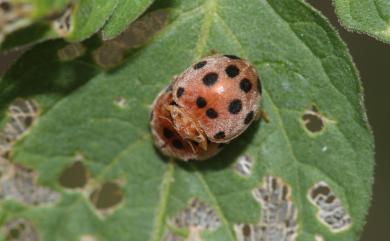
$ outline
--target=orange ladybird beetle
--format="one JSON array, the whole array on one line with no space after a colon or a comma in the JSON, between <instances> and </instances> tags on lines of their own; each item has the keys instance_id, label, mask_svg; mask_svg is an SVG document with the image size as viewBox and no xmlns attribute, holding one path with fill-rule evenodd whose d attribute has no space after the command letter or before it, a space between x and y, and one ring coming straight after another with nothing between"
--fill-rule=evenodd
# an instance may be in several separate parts
<instances>
[{"instance_id":1,"label":"orange ladybird beetle","mask_svg":"<svg viewBox=\"0 0 390 241\"><path fill-rule=\"evenodd\" d=\"M228 143L247 129L247 128L260 113L261 85L259 77L254 67L245 60L233 55L214 55L205 58L188 68L181 74L175 78L171 86L157 97L153 108L152 129L156 144L162 149L165 154L185 160L192 159L205 159L219 152L218 143ZM164 127L169 129L171 135L164 135ZM173 136L171 140L167 140L167 136ZM180 146L179 150L174 146Z\"/></svg>"},{"instance_id":2,"label":"orange ladybird beetle","mask_svg":"<svg viewBox=\"0 0 390 241\"><path fill-rule=\"evenodd\" d=\"M153 104L153 109L151 115L151 128L154 139L155 145L166 155L183 160L204 160L218 153L223 145L215 143L209 143L207 149L201 148L198 142L193 141L189 139L184 139L173 126L173 120L169 110L171 107L176 105L173 99L171 85L165 90L164 90L158 95Z\"/></svg>"}]
</instances>

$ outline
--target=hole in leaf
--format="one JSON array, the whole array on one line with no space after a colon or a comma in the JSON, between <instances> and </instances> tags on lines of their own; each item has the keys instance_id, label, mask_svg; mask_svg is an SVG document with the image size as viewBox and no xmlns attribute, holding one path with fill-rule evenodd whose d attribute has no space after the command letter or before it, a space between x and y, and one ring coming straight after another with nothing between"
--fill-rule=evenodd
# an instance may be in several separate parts
<instances>
[{"instance_id":1,"label":"hole in leaf","mask_svg":"<svg viewBox=\"0 0 390 241\"><path fill-rule=\"evenodd\" d=\"M5 224L4 228L3 226L3 231L5 238L6 241L39 241L39 237L35 227L30 221L23 219L15 219Z\"/></svg>"},{"instance_id":2,"label":"hole in leaf","mask_svg":"<svg viewBox=\"0 0 390 241\"><path fill-rule=\"evenodd\" d=\"M120 96L116 98L115 101L115 102L119 107L124 108L128 105L128 103L126 99L124 97Z\"/></svg>"},{"instance_id":3,"label":"hole in leaf","mask_svg":"<svg viewBox=\"0 0 390 241\"><path fill-rule=\"evenodd\" d=\"M73 7L72 5L69 5L65 10L61 16L56 19L52 21L52 27L57 34L61 37L65 37L70 33L71 29L71 19Z\"/></svg>"},{"instance_id":4,"label":"hole in leaf","mask_svg":"<svg viewBox=\"0 0 390 241\"><path fill-rule=\"evenodd\" d=\"M50 204L54 203L58 201L60 196L58 193L53 191L46 187L40 186L36 183L37 176L35 172L29 169L10 163L8 160L0 158L0 167L3 174L0 181L0 199L10 198L22 203L33 205Z\"/></svg>"},{"instance_id":5,"label":"hole in leaf","mask_svg":"<svg viewBox=\"0 0 390 241\"><path fill-rule=\"evenodd\" d=\"M252 159L247 155L242 155L241 157L240 155L234 165L234 169L239 175L247 177L251 175L252 171L252 168L254 163Z\"/></svg>"},{"instance_id":6,"label":"hole in leaf","mask_svg":"<svg viewBox=\"0 0 390 241\"><path fill-rule=\"evenodd\" d=\"M168 16L167 11L163 10L157 10L147 14L131 24L128 28L117 37L111 40L103 42L102 46L95 50L93 54L95 62L100 66L105 69L111 69L119 65L122 61L125 55L128 50L142 46L164 26Z\"/></svg>"},{"instance_id":7,"label":"hole in leaf","mask_svg":"<svg viewBox=\"0 0 390 241\"><path fill-rule=\"evenodd\" d=\"M165 237L164 237L163 241L184 241L184 239L170 232L169 231ZM198 239L195 240L197 241L203 241L200 238ZM192 239L186 239L189 240L194 240Z\"/></svg>"},{"instance_id":8,"label":"hole in leaf","mask_svg":"<svg viewBox=\"0 0 390 241\"><path fill-rule=\"evenodd\" d=\"M113 40L117 44L126 50L139 47L146 43L150 38L163 28L168 18L168 12L165 10L156 10L147 14L131 24L123 33Z\"/></svg>"},{"instance_id":9,"label":"hole in leaf","mask_svg":"<svg viewBox=\"0 0 390 241\"><path fill-rule=\"evenodd\" d=\"M58 56L61 61L68 61L73 60L85 54L86 50L86 47L81 43L72 43L74 44L69 44L62 48L57 51Z\"/></svg>"},{"instance_id":10,"label":"hole in leaf","mask_svg":"<svg viewBox=\"0 0 390 241\"><path fill-rule=\"evenodd\" d=\"M321 223L325 224L333 232L339 232L343 230L347 229L351 226L352 222L351 218L347 212L342 205L341 201L332 191L327 183L321 181L317 183L309 190L308 197L311 202L318 208L317 217Z\"/></svg>"},{"instance_id":11,"label":"hole in leaf","mask_svg":"<svg viewBox=\"0 0 390 241\"><path fill-rule=\"evenodd\" d=\"M318 112L318 109L314 106L312 106L311 110L306 111L302 118L304 123L306 127L310 132L315 133L320 132L324 127L324 123L322 118Z\"/></svg>"},{"instance_id":12,"label":"hole in leaf","mask_svg":"<svg viewBox=\"0 0 390 241\"><path fill-rule=\"evenodd\" d=\"M80 188L84 187L87 181L87 171L85 165L80 161L76 161L70 166L63 170L63 171L60 176L59 180L60 184L66 188Z\"/></svg>"},{"instance_id":13,"label":"hole in leaf","mask_svg":"<svg viewBox=\"0 0 390 241\"><path fill-rule=\"evenodd\" d=\"M325 239L323 238L324 237L318 234L316 234L315 237L315 241L325 241Z\"/></svg>"},{"instance_id":14,"label":"hole in leaf","mask_svg":"<svg viewBox=\"0 0 390 241\"><path fill-rule=\"evenodd\" d=\"M297 211L294 204L292 203L291 192L291 188L284 182L280 179L272 176L269 176L264 179L263 185L256 188L252 192L255 199L261 204L262 210L260 220L260 222L256 224L238 224L234 225L236 236L238 241L255 240L275 240L292 241L296 240L297 234Z\"/></svg>"},{"instance_id":15,"label":"hole in leaf","mask_svg":"<svg viewBox=\"0 0 390 241\"><path fill-rule=\"evenodd\" d=\"M105 69L110 69L115 67L119 65L122 61L124 57L124 50L122 49L111 41L108 41L103 43L100 47L93 52L93 57L96 63L100 66Z\"/></svg>"},{"instance_id":16,"label":"hole in leaf","mask_svg":"<svg viewBox=\"0 0 390 241\"><path fill-rule=\"evenodd\" d=\"M28 100L18 98L11 103L8 109L8 115L9 117L4 127L0 132L0 155L4 157L10 152L12 146L31 126L38 115L38 108L35 102Z\"/></svg>"},{"instance_id":17,"label":"hole in leaf","mask_svg":"<svg viewBox=\"0 0 390 241\"><path fill-rule=\"evenodd\" d=\"M245 238L246 237L250 237L251 233L251 229L249 225L248 224L244 224L242 228L242 232Z\"/></svg>"},{"instance_id":18,"label":"hole in leaf","mask_svg":"<svg viewBox=\"0 0 390 241\"><path fill-rule=\"evenodd\" d=\"M313 189L311 193L311 197L312 199L316 199L317 197L321 195L324 196L328 196L330 192L330 190L328 186L324 186L320 185L321 186L317 186L317 188Z\"/></svg>"},{"instance_id":19,"label":"hole in leaf","mask_svg":"<svg viewBox=\"0 0 390 241\"><path fill-rule=\"evenodd\" d=\"M221 221L217 215L215 210L200 200L195 198L196 199L192 199L185 209L181 211L170 220L170 223L179 229L186 228L190 231L188 240L198 240L190 238L199 237L199 232L203 230L208 230L212 231L217 229L221 226ZM170 232L168 232L164 239L165 241L183 240L178 238Z\"/></svg>"},{"instance_id":20,"label":"hole in leaf","mask_svg":"<svg viewBox=\"0 0 390 241\"><path fill-rule=\"evenodd\" d=\"M113 182L108 182L106 183L105 183L99 188L92 192L90 199L94 206L98 209L107 209L113 207L122 201L123 195L122 190L121 190L119 185Z\"/></svg>"},{"instance_id":21,"label":"hole in leaf","mask_svg":"<svg viewBox=\"0 0 390 241\"><path fill-rule=\"evenodd\" d=\"M94 236L87 234L82 236L81 235L80 241L98 241Z\"/></svg>"},{"instance_id":22,"label":"hole in leaf","mask_svg":"<svg viewBox=\"0 0 390 241\"><path fill-rule=\"evenodd\" d=\"M186 208L176 215L172 222L175 226L180 228L189 227L196 227L200 229L215 230L220 226L221 222L216 213L214 209L208 206L208 205L197 199L193 199Z\"/></svg>"}]
</instances>

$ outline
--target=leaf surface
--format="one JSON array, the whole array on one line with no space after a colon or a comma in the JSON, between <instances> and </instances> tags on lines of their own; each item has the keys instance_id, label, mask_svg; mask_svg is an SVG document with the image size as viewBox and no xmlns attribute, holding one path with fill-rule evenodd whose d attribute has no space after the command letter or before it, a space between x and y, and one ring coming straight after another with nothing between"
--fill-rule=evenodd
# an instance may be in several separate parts
<instances>
[{"instance_id":1,"label":"leaf surface","mask_svg":"<svg viewBox=\"0 0 390 241\"><path fill-rule=\"evenodd\" d=\"M127 55L121 66L106 73L96 67L90 57L93 48L91 43L84 43L89 49L85 55L72 61L62 62L57 58L56 50L64 46L58 42L41 44L27 53L10 71L1 82L1 101L3 108L3 122L6 123L7 107L15 97L34 99L39 107L39 115L27 133L13 146L9 159L38 172L39 184L61 193L61 199L51 205L24 205L12 199L2 200L0 211L3 223L8 223L17 217L32 221L43 241L78 240L92 236L95 240L170 241L197 237L203 240L243 240L243 236L256 236L256 240L272 240L272 234L287 240L357 240L365 219L370 199L373 173L373 139L364 111L359 77L346 47L335 31L325 19L305 4L298 1L280 0L235 1L231 0L195 1L185 0L169 3L160 0L156 6L170 9L168 23L148 44ZM263 86L263 110L268 114L269 123L262 121L255 123L240 137L231 143L216 157L201 163L183 163L163 156L154 148L149 128L150 107L156 95L171 81L172 77L212 51L237 55L250 60L260 73ZM59 183L62 173L76 161L82 162L88 171L87 185L77 189L66 188ZM121 197L119 202L111 208L96 206L96 199L106 183L116 184L115 192L111 196ZM320 131L311 128L311 124L320 119Z\"/></svg>"},{"instance_id":2,"label":"leaf surface","mask_svg":"<svg viewBox=\"0 0 390 241\"><path fill-rule=\"evenodd\" d=\"M360 32L368 33L367 34L385 42L390 43L390 2L387 0L334 0L334 4L336 8L336 12L341 22L346 28Z\"/></svg>"}]
</instances>

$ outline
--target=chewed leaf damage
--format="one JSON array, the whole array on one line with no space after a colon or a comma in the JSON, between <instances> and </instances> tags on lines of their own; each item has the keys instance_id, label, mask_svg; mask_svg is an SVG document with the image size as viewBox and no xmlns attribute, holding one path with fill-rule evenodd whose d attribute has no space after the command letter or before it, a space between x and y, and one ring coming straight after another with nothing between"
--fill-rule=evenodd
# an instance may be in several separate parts
<instances>
[{"instance_id":1,"label":"chewed leaf damage","mask_svg":"<svg viewBox=\"0 0 390 241\"><path fill-rule=\"evenodd\" d=\"M261 205L262 209L260 222L256 224L236 224L234 227L236 235L238 241L292 241L296 240L298 230L297 221L297 210L291 199L291 189L288 184L284 182L279 178L270 176L264 178L264 181L262 185L254 189L252 193L254 197Z\"/></svg>"},{"instance_id":2,"label":"chewed leaf damage","mask_svg":"<svg viewBox=\"0 0 390 241\"><path fill-rule=\"evenodd\" d=\"M204 230L214 231L219 228L221 224L221 220L217 215L215 210L200 200L195 198L191 200L187 207L171 219L169 220L169 224L174 227L178 229L188 229L189 233L187 238L182 238L176 235L169 231L165 236L163 240L166 241L190 241L194 240L199 241L201 240L200 236L200 232Z\"/></svg>"},{"instance_id":3,"label":"chewed leaf damage","mask_svg":"<svg viewBox=\"0 0 390 241\"><path fill-rule=\"evenodd\" d=\"M89 234L88 234L81 236L80 241L98 241L95 237Z\"/></svg>"},{"instance_id":4,"label":"chewed leaf damage","mask_svg":"<svg viewBox=\"0 0 390 241\"><path fill-rule=\"evenodd\" d=\"M73 60L84 55L86 51L86 47L81 43L71 43L73 44L69 44L62 48L57 51L58 57L61 61L68 61Z\"/></svg>"},{"instance_id":5,"label":"chewed leaf damage","mask_svg":"<svg viewBox=\"0 0 390 241\"><path fill-rule=\"evenodd\" d=\"M72 30L72 16L73 6L71 5L69 5L65 10L61 16L56 19L52 21L52 27L55 32L61 37L65 37L69 35Z\"/></svg>"},{"instance_id":6,"label":"chewed leaf damage","mask_svg":"<svg viewBox=\"0 0 390 241\"><path fill-rule=\"evenodd\" d=\"M96 63L96 64L105 69L109 69L119 66L122 61L124 57L125 52L121 47L117 45L112 41L108 41L103 43L100 47L93 52L93 57Z\"/></svg>"},{"instance_id":7,"label":"chewed leaf damage","mask_svg":"<svg viewBox=\"0 0 390 241\"><path fill-rule=\"evenodd\" d=\"M325 241L325 239L323 238L324 237L318 234L317 234L313 237L315 237L315 241Z\"/></svg>"},{"instance_id":8,"label":"chewed leaf damage","mask_svg":"<svg viewBox=\"0 0 390 241\"><path fill-rule=\"evenodd\" d=\"M335 123L335 121L327 118L320 113L318 109L315 105L312 105L310 109L305 111L305 112L302 117L302 121L307 131L312 134L317 134L321 133L324 129L326 124L329 123Z\"/></svg>"},{"instance_id":9,"label":"chewed leaf damage","mask_svg":"<svg viewBox=\"0 0 390 241\"><path fill-rule=\"evenodd\" d=\"M0 155L5 157L11 149L12 145L30 128L34 121L37 117L38 113L38 108L35 101L18 98L9 105L8 112L9 118L4 127L0 132Z\"/></svg>"},{"instance_id":10,"label":"chewed leaf damage","mask_svg":"<svg viewBox=\"0 0 390 241\"><path fill-rule=\"evenodd\" d=\"M31 100L27 100L18 98L11 103L8 109L8 113L9 117L3 128L0 132L0 199L12 199L25 204L34 205L51 204L58 201L60 196L58 193L37 184L37 175L35 171L13 163L9 158L9 154L15 142L29 130L38 115L38 108L35 102Z\"/></svg>"},{"instance_id":11,"label":"chewed leaf damage","mask_svg":"<svg viewBox=\"0 0 390 241\"><path fill-rule=\"evenodd\" d=\"M111 40L104 41L102 45L93 52L93 57L96 64L105 69L110 69L114 68L118 66L122 63L126 53L132 49L137 48L143 45L159 31L160 31L165 24L167 17L167 12L163 10L157 10L149 13L139 19L131 24L126 30L117 37Z\"/></svg>"},{"instance_id":12,"label":"chewed leaf damage","mask_svg":"<svg viewBox=\"0 0 390 241\"><path fill-rule=\"evenodd\" d=\"M134 22L122 33L117 37L112 40L114 42L123 49L126 50L139 47L143 45L159 31L164 27L168 18L168 12L164 10L156 10L151 12L140 18Z\"/></svg>"},{"instance_id":13,"label":"chewed leaf damage","mask_svg":"<svg viewBox=\"0 0 390 241\"><path fill-rule=\"evenodd\" d=\"M34 225L29 221L25 219L19 218L18 219L12 220L5 224L2 228L2 232L4 236L6 241L39 241L40 239L37 231Z\"/></svg>"},{"instance_id":14,"label":"chewed leaf damage","mask_svg":"<svg viewBox=\"0 0 390 241\"><path fill-rule=\"evenodd\" d=\"M234 170L240 175L246 177L250 176L252 172L252 170L254 163L253 159L251 158L247 155L243 155L238 157L234 165Z\"/></svg>"},{"instance_id":15,"label":"chewed leaf damage","mask_svg":"<svg viewBox=\"0 0 390 241\"><path fill-rule=\"evenodd\" d=\"M104 183L100 186L91 192L90 197L90 201L99 212L100 215L107 216L113 213L115 209L123 200L123 191L121 187L118 183L110 181Z\"/></svg>"},{"instance_id":16,"label":"chewed leaf damage","mask_svg":"<svg viewBox=\"0 0 390 241\"><path fill-rule=\"evenodd\" d=\"M83 162L79 160L76 159L74 163L64 169L61 174L59 178L59 182L63 187L68 188L74 189L77 188L83 188L86 184L88 180L88 175L87 170Z\"/></svg>"},{"instance_id":17,"label":"chewed leaf damage","mask_svg":"<svg viewBox=\"0 0 390 241\"><path fill-rule=\"evenodd\" d=\"M333 193L329 185L325 182L322 181L315 184L309 191L308 195L308 199L318 208L317 217L321 223L325 224L332 232L339 232L348 229L352 224L352 220L347 211L343 206L340 199Z\"/></svg>"},{"instance_id":18,"label":"chewed leaf damage","mask_svg":"<svg viewBox=\"0 0 390 241\"><path fill-rule=\"evenodd\" d=\"M48 188L41 186L37 184L37 176L34 171L15 164L11 163L7 160L3 158L0 158L0 199L12 199L25 204L34 205L45 205L54 203L58 201L60 197L59 193L53 191Z\"/></svg>"}]
</instances>

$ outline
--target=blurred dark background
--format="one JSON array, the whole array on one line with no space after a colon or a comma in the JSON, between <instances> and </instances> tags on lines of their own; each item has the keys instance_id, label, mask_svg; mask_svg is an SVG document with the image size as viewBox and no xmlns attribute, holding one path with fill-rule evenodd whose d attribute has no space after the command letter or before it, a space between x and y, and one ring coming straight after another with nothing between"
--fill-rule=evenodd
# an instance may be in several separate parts
<instances>
[{"instance_id":1,"label":"blurred dark background","mask_svg":"<svg viewBox=\"0 0 390 241\"><path fill-rule=\"evenodd\" d=\"M360 241L386 241L390 240L390 191L385 185L390 181L390 144L390 108L388 107L390 95L387 93L390 88L390 44L385 44L363 34L347 32L338 22L331 1L317 0L309 0L307 1L327 16L334 26L338 29L341 36L348 45L355 62L360 72L363 83L365 95L365 102L368 113L369 120L375 134L376 150L376 160L374 192L373 201L370 208L367 223ZM18 54L16 53L9 53L0 57L0 76Z\"/></svg>"}]
</instances>

